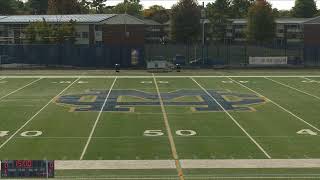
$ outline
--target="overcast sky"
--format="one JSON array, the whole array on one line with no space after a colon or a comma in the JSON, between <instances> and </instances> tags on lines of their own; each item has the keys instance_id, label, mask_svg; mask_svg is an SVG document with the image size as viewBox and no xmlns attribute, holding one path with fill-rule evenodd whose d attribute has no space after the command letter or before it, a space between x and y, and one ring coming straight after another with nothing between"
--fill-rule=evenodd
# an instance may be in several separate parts
<instances>
[{"instance_id":1,"label":"overcast sky","mask_svg":"<svg viewBox=\"0 0 320 180\"><path fill-rule=\"evenodd\" d=\"M144 6L146 8L152 5L156 4L161 5L167 8L169 8L178 1L176 0L140 0L141 2ZM294 1L296 0L266 0L269 2L273 5L273 8L283 9L287 10L292 8L294 5ZM118 3L124 1L122 0L107 0L107 4L110 5L114 5ZM202 4L203 1L206 3L212 2L216 1L214 0L198 0L199 4ZM320 0L316 0L318 8L320 7Z\"/></svg>"}]
</instances>

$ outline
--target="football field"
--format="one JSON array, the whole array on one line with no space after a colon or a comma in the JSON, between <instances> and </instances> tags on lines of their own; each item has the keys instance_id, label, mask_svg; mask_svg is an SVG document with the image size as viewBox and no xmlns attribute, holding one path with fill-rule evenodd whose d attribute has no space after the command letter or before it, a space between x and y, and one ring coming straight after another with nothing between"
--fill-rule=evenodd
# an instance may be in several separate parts
<instances>
[{"instance_id":1,"label":"football field","mask_svg":"<svg viewBox=\"0 0 320 180\"><path fill-rule=\"evenodd\" d=\"M120 161L133 160L137 162L147 160L154 163L169 160L173 163L174 171L162 172L173 177L183 179L194 173L191 169L204 168L203 160L229 160L281 160L290 167L301 168L298 160L315 160L320 159L320 76L299 74L286 76L259 75L241 76L165 76L150 74L138 76L0 76L0 159L47 159L68 161L69 160L111 160ZM219 165L208 162L206 168L223 168L230 165ZM241 164L231 163L229 168L241 169ZM297 160L298 165L292 164L284 160ZM271 164L265 168L273 168ZM320 164L317 166L312 168L320 168ZM208 174L206 171L199 174Z\"/></svg>"}]
</instances>

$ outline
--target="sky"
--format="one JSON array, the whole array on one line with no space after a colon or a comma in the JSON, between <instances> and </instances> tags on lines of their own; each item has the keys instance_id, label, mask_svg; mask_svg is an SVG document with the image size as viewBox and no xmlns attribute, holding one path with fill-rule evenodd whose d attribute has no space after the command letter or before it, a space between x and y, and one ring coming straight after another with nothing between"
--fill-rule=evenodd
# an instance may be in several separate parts
<instances>
[{"instance_id":1,"label":"sky","mask_svg":"<svg viewBox=\"0 0 320 180\"><path fill-rule=\"evenodd\" d=\"M166 8L172 8L170 7L178 1L176 0L140 0L144 7L145 8L147 8L151 6L152 5L156 4L164 6ZM294 5L294 1L296 0L266 0L272 4L273 8L275 8L283 10L287 10L291 9ZM111 6L123 1L124 0L107 0L107 5L109 5ZM216 0L198 0L199 4L202 4L203 1L205 2L205 4L212 2L213 2ZM317 2L317 6L319 9L320 5L320 0L316 0Z\"/></svg>"}]
</instances>

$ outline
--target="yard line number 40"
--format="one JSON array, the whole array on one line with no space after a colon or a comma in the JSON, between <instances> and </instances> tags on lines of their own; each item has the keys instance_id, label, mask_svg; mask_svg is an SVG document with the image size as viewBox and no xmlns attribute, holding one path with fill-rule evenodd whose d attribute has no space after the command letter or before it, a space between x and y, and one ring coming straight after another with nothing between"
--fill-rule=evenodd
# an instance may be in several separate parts
<instances>
[{"instance_id":1,"label":"yard line number 40","mask_svg":"<svg viewBox=\"0 0 320 180\"><path fill-rule=\"evenodd\" d=\"M143 135L145 136L149 136L153 137L158 136L163 136L164 134L165 133L161 130L145 130ZM176 133L176 135L181 136L195 136L197 133L195 131L191 130L178 130L174 133Z\"/></svg>"}]
</instances>

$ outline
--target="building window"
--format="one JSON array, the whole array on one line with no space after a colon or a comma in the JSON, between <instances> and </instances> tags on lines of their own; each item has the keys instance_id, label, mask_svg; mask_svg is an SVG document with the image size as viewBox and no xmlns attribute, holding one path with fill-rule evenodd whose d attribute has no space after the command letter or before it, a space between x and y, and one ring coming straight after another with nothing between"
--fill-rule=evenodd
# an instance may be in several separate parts
<instances>
[{"instance_id":1,"label":"building window","mask_svg":"<svg viewBox=\"0 0 320 180\"><path fill-rule=\"evenodd\" d=\"M100 25L96 25L95 27L95 31L102 31L102 26Z\"/></svg>"},{"instance_id":2,"label":"building window","mask_svg":"<svg viewBox=\"0 0 320 180\"><path fill-rule=\"evenodd\" d=\"M89 33L87 32L82 32L82 39L88 39L89 37Z\"/></svg>"}]
</instances>

